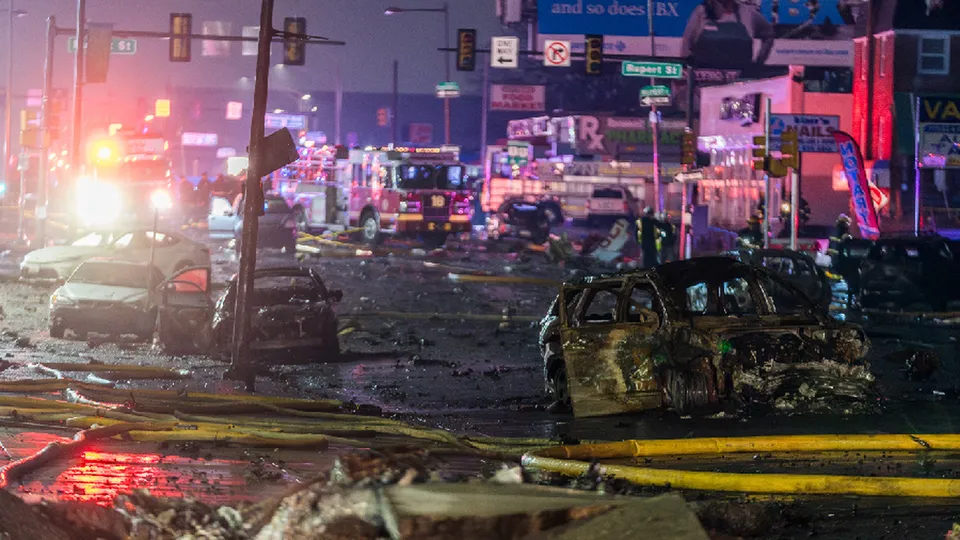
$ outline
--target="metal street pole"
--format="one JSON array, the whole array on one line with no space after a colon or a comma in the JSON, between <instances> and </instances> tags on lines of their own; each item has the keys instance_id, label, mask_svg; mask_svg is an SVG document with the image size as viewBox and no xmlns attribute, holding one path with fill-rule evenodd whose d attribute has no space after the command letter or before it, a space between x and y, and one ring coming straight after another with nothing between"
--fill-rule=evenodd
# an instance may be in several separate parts
<instances>
[{"instance_id":1,"label":"metal street pole","mask_svg":"<svg viewBox=\"0 0 960 540\"><path fill-rule=\"evenodd\" d=\"M772 198L771 180L769 174L766 170L764 173L764 197L763 236L763 248L769 248L770 232L770 221ZM769 156L770 136L769 130L770 120L770 109L772 105L772 98L766 97L764 101L763 122L764 135L765 139L764 146L765 151Z\"/></svg>"},{"instance_id":2,"label":"metal street pole","mask_svg":"<svg viewBox=\"0 0 960 540\"><path fill-rule=\"evenodd\" d=\"M791 222L790 249L796 251L797 246L799 219L799 201L800 197L799 188L800 190L799 181L800 176L799 171L795 168L791 168L791 211L790 218Z\"/></svg>"},{"instance_id":3,"label":"metal street pole","mask_svg":"<svg viewBox=\"0 0 960 540\"><path fill-rule=\"evenodd\" d=\"M341 68L339 57L337 60L335 76L336 81L335 98L334 131L334 140L337 145L341 144L341 123L343 103L343 92L341 70Z\"/></svg>"},{"instance_id":4,"label":"metal street pole","mask_svg":"<svg viewBox=\"0 0 960 540\"><path fill-rule=\"evenodd\" d=\"M657 214L663 211L663 200L661 190L659 149L659 126L660 118L657 106L654 104L651 108L649 119L652 128L653 148L653 173L654 195L654 209ZM648 30L650 38L651 53L651 57L656 58L654 24L654 4L653 0L648 0L647 4L648 14ZM657 80L651 76L650 84L655 85Z\"/></svg>"},{"instance_id":5,"label":"metal street pole","mask_svg":"<svg viewBox=\"0 0 960 540\"><path fill-rule=\"evenodd\" d=\"M444 104L445 140L445 144L449 145L451 141L451 111L450 98L443 97ZM450 47L449 3L446 0L443 7L444 21L444 48ZM448 54L444 54L445 82L451 81L450 68L450 60Z\"/></svg>"},{"instance_id":6,"label":"metal street pole","mask_svg":"<svg viewBox=\"0 0 960 540\"><path fill-rule=\"evenodd\" d=\"M484 65L482 87L481 120L481 158L486 163L487 147L488 125L489 90L489 76L490 62L485 62Z\"/></svg>"},{"instance_id":7,"label":"metal street pole","mask_svg":"<svg viewBox=\"0 0 960 540\"><path fill-rule=\"evenodd\" d=\"M9 183L8 173L12 154L12 97L13 91L12 87L13 73L13 36L14 0L10 0L10 5L8 6L7 33L7 73L5 97L5 124L4 147L4 163L3 178ZM23 192L23 187L21 184L19 192ZM23 212L21 204L20 212Z\"/></svg>"},{"instance_id":8,"label":"metal street pole","mask_svg":"<svg viewBox=\"0 0 960 540\"><path fill-rule=\"evenodd\" d=\"M71 196L75 194L82 164L82 159L80 153L82 133L82 88L83 84L85 51L86 0L77 0L76 43L77 44L74 59L74 88L72 108L73 118L71 129L71 136L70 159L72 181L67 191ZM76 225L72 211L68 219L70 226L70 233L74 232Z\"/></svg>"},{"instance_id":9,"label":"metal street pole","mask_svg":"<svg viewBox=\"0 0 960 540\"><path fill-rule=\"evenodd\" d=\"M51 15L47 20L47 28L42 97L41 122L41 134L39 164L39 179L37 207L35 212L36 218L35 245L42 248L45 244L45 224L47 216L49 192L49 155L50 125L52 82L56 29L55 18Z\"/></svg>"},{"instance_id":10,"label":"metal street pole","mask_svg":"<svg viewBox=\"0 0 960 540\"><path fill-rule=\"evenodd\" d=\"M248 391L253 391L256 374L251 363L249 346L250 338L250 299L252 295L255 270L259 215L258 203L262 200L261 179L264 175L262 149L265 127L265 116L267 107L271 41L274 34L272 19L274 0L262 0L260 27L253 107L250 136L249 164L243 203L244 215L242 226L237 296L234 315L234 345L231 368L226 376L243 380Z\"/></svg>"},{"instance_id":11,"label":"metal street pole","mask_svg":"<svg viewBox=\"0 0 960 540\"><path fill-rule=\"evenodd\" d=\"M399 73L398 60L393 60L393 76L392 99L392 113L393 117L390 119L392 132L392 143L397 146L400 142L398 115L399 97Z\"/></svg>"},{"instance_id":12,"label":"metal street pole","mask_svg":"<svg viewBox=\"0 0 960 540\"><path fill-rule=\"evenodd\" d=\"M921 187L920 146L920 126L919 122L920 108L920 99L919 95L915 95L914 136L915 141L914 150L914 167L915 177L914 194L915 198L914 219L914 230L915 236L919 236L920 232Z\"/></svg>"}]
</instances>

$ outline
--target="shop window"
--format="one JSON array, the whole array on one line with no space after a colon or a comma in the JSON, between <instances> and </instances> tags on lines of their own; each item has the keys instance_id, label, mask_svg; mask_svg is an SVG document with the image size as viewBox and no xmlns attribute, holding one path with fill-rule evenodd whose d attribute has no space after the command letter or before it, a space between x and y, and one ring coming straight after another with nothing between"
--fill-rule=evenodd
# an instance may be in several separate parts
<instances>
[{"instance_id":1,"label":"shop window","mask_svg":"<svg viewBox=\"0 0 960 540\"><path fill-rule=\"evenodd\" d=\"M922 74L941 75L946 75L949 71L949 37L921 37L919 41L919 50L918 73Z\"/></svg>"}]
</instances>

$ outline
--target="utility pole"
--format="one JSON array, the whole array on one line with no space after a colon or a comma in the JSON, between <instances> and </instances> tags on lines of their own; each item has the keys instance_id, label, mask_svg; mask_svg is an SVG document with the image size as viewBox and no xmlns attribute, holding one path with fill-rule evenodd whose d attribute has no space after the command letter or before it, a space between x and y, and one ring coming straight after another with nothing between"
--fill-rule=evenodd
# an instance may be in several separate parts
<instances>
[{"instance_id":1,"label":"utility pole","mask_svg":"<svg viewBox=\"0 0 960 540\"><path fill-rule=\"evenodd\" d=\"M76 42L77 44L74 59L74 88L72 108L73 118L71 129L70 161L72 181L67 191L71 194L75 194L83 160L81 156L82 118L82 91L84 71L86 10L86 0L77 0ZM70 234L75 231L76 225L73 213L69 213Z\"/></svg>"},{"instance_id":2,"label":"utility pole","mask_svg":"<svg viewBox=\"0 0 960 540\"><path fill-rule=\"evenodd\" d=\"M7 74L5 94L5 122L4 153L4 163L3 178L9 183L8 175L10 168L10 162L12 155L12 105L13 55L13 27L14 11L13 0L10 0L8 8L7 29L7 52L6 56L7 60ZM19 191L23 193L24 187L21 185ZM23 212L21 203L20 213L22 217ZM22 239L18 237L18 242Z\"/></svg>"},{"instance_id":3,"label":"utility pole","mask_svg":"<svg viewBox=\"0 0 960 540\"><path fill-rule=\"evenodd\" d=\"M444 105L445 137L445 144L449 145L451 141L451 111L450 98L443 97ZM443 7L444 21L444 47L450 47L449 3L446 0ZM445 82L451 82L450 65L451 61L448 55L444 54Z\"/></svg>"},{"instance_id":4,"label":"utility pole","mask_svg":"<svg viewBox=\"0 0 960 540\"><path fill-rule=\"evenodd\" d=\"M248 174L245 184L243 205L244 215L242 225L240 263L234 321L234 344L231 369L227 372L228 377L243 380L248 391L254 391L256 373L250 357L250 312L249 305L253 290L260 209L257 204L262 200L261 179L264 175L264 161L262 153L268 93L268 80L270 69L270 52L272 39L274 35L272 19L274 0L262 0L253 108L251 124Z\"/></svg>"},{"instance_id":5,"label":"utility pole","mask_svg":"<svg viewBox=\"0 0 960 540\"><path fill-rule=\"evenodd\" d=\"M481 121L481 158L486 163L487 148L488 126L489 89L489 78L490 62L484 62L484 66L482 86Z\"/></svg>"},{"instance_id":6,"label":"utility pole","mask_svg":"<svg viewBox=\"0 0 960 540\"><path fill-rule=\"evenodd\" d=\"M764 238L763 239L763 248L769 248L770 234L770 221L772 198L771 180L769 171L764 170L764 203L763 222L762 226ZM770 140L770 117L772 102L771 97L765 97L764 102L763 121L764 137L765 141L764 146L765 151L769 156Z\"/></svg>"},{"instance_id":7,"label":"utility pole","mask_svg":"<svg viewBox=\"0 0 960 540\"><path fill-rule=\"evenodd\" d=\"M661 190L660 171L659 144L659 131L660 115L656 104L652 104L649 116L649 120L652 129L653 147L653 165L654 209L657 214L663 211L663 202ZM654 22L654 0L647 0L648 22L648 30L650 38L651 53L651 57L656 58ZM651 76L650 85L656 85L656 79Z\"/></svg>"},{"instance_id":8,"label":"utility pole","mask_svg":"<svg viewBox=\"0 0 960 540\"><path fill-rule=\"evenodd\" d=\"M37 207L35 213L36 219L35 244L41 248L45 246L45 224L48 210L49 188L49 156L50 124L52 83L56 30L55 18L51 15L47 20L47 30L43 82L43 91L41 115L39 170L39 179Z\"/></svg>"},{"instance_id":9,"label":"utility pole","mask_svg":"<svg viewBox=\"0 0 960 540\"><path fill-rule=\"evenodd\" d=\"M334 140L337 145L341 144L341 124L343 100L343 91L340 60L338 56L336 66L335 112L334 123Z\"/></svg>"},{"instance_id":10,"label":"utility pole","mask_svg":"<svg viewBox=\"0 0 960 540\"><path fill-rule=\"evenodd\" d=\"M392 142L395 146L400 143L398 116L399 96L399 75L398 60L393 60L393 76L392 99L392 118L390 119L392 132Z\"/></svg>"}]
</instances>

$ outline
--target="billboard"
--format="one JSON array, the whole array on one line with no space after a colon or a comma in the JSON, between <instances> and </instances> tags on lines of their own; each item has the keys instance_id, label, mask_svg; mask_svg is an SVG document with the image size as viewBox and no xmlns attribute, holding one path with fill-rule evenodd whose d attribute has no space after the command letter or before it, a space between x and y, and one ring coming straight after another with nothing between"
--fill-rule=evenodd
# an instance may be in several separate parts
<instances>
[{"instance_id":1,"label":"billboard","mask_svg":"<svg viewBox=\"0 0 960 540\"><path fill-rule=\"evenodd\" d=\"M919 150L920 162L923 167L936 168L960 168L960 97L948 96L925 96L920 98L919 117L920 126L919 141Z\"/></svg>"},{"instance_id":2,"label":"billboard","mask_svg":"<svg viewBox=\"0 0 960 540\"><path fill-rule=\"evenodd\" d=\"M578 117L575 148L579 155L606 155L641 160L652 160L653 150L653 138L652 131L646 118L583 115ZM684 122L674 123L663 121L659 127L659 147L660 157L664 159L678 158L685 127Z\"/></svg>"},{"instance_id":3,"label":"billboard","mask_svg":"<svg viewBox=\"0 0 960 540\"><path fill-rule=\"evenodd\" d=\"M845 0L818 0L807 2L796 0L657 0L652 3L657 57L693 58L696 67L727 69L745 69L752 65L791 65L852 67L855 26L863 8L858 4ZM652 55L648 29L647 0L538 0L538 21L540 34L547 38L569 38L574 52L583 52L583 34L605 34L604 47L607 53Z\"/></svg>"},{"instance_id":4,"label":"billboard","mask_svg":"<svg viewBox=\"0 0 960 540\"><path fill-rule=\"evenodd\" d=\"M510 85L492 84L490 94L490 109L494 111L516 111L541 112L545 110L545 87L541 85Z\"/></svg>"}]
</instances>

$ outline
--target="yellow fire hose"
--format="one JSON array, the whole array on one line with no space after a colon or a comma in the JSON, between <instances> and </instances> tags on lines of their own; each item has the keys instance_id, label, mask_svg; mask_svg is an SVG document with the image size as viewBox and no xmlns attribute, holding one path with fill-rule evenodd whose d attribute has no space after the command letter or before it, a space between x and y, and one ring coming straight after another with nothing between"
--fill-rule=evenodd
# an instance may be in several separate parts
<instances>
[{"instance_id":1,"label":"yellow fire hose","mask_svg":"<svg viewBox=\"0 0 960 540\"><path fill-rule=\"evenodd\" d=\"M560 286L560 282L553 280L541 278L506 276L484 276L465 274L448 273L448 279L452 281L461 282L492 283L501 283L524 284L550 286Z\"/></svg>"},{"instance_id":2,"label":"yellow fire hose","mask_svg":"<svg viewBox=\"0 0 960 540\"><path fill-rule=\"evenodd\" d=\"M729 453L864 451L955 451L960 449L960 434L930 434L920 435L896 434L892 435L817 435L657 440L636 440L554 447L525 454L521 461L525 468L574 476L582 475L590 471L594 460L687 455L718 455ZM598 472L601 476L618 478L639 485L710 491L781 494L815 494L919 497L955 497L960 495L960 480L895 477L869 477L818 475L723 473L661 469L615 464L600 464Z\"/></svg>"},{"instance_id":3,"label":"yellow fire hose","mask_svg":"<svg viewBox=\"0 0 960 540\"><path fill-rule=\"evenodd\" d=\"M429 320L434 319L446 321L455 320L471 320L505 322L535 322L541 320L543 317L526 315L504 315L482 314L460 313L417 313L382 311L375 312L363 312L341 315L345 318L367 318L400 319Z\"/></svg>"},{"instance_id":4,"label":"yellow fire hose","mask_svg":"<svg viewBox=\"0 0 960 540\"><path fill-rule=\"evenodd\" d=\"M35 365L51 370L73 372L84 372L116 375L128 379L181 379L190 378L190 374L180 370L172 370L163 368L128 365L95 364L83 363L41 363Z\"/></svg>"}]
</instances>

